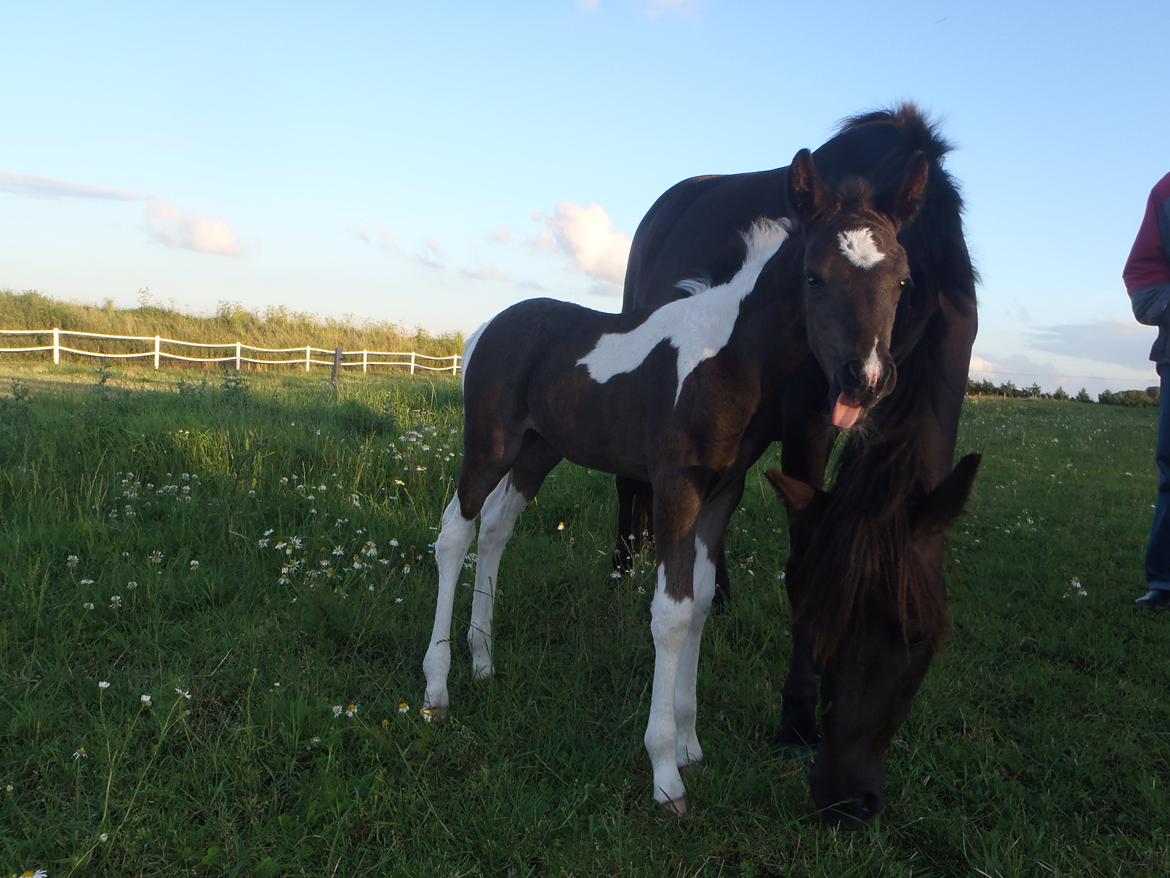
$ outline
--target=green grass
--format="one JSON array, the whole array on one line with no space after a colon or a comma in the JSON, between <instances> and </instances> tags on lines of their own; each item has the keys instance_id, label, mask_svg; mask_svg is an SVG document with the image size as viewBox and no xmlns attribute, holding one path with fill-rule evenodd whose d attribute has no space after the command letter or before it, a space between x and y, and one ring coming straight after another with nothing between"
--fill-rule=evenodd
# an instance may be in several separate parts
<instances>
[{"instance_id":1,"label":"green grass","mask_svg":"<svg viewBox=\"0 0 1170 878\"><path fill-rule=\"evenodd\" d=\"M1169 620L1135 611L1154 487L1154 412L1044 401L970 401L959 449L985 454L970 513L954 529L949 570L954 629L889 757L888 809L867 833L825 830L812 814L803 761L781 758L773 743L789 641L778 573L785 557L784 514L757 469L729 537L737 597L730 612L709 622L700 669L700 728L709 765L689 786L691 817L680 825L653 805L643 744L653 657L648 629L651 565L617 584L608 577L614 498L610 479L563 464L522 519L501 567L495 681L473 683L463 638L471 605L467 587L457 597L451 717L429 724L420 715L421 665L434 611L435 570L428 548L458 468L459 390L456 381L348 376L336 398L324 378L287 373L248 377L8 368L0 378L0 876L42 866L51 876L400 875L1163 875L1170 872L1170 708L1164 693Z\"/></svg>"}]
</instances>

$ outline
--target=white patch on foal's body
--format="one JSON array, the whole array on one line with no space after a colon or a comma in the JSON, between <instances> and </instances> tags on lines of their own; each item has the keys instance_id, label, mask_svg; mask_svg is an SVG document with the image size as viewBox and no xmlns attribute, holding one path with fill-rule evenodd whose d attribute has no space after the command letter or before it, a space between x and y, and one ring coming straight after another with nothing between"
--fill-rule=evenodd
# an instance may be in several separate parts
<instances>
[{"instance_id":1,"label":"white patch on foal's body","mask_svg":"<svg viewBox=\"0 0 1170 878\"><path fill-rule=\"evenodd\" d=\"M604 383L618 375L633 371L643 364L652 351L664 341L669 341L677 353L676 405L686 378L705 360L718 354L727 344L732 334L742 301L751 293L764 266L789 236L788 221L759 218L743 236L747 250L743 265L727 283L712 287L702 280L683 280L676 286L691 294L690 298L673 301L653 311L642 324L625 333L607 333L601 336L591 351L578 361L578 365L584 365L595 382Z\"/></svg>"},{"instance_id":2,"label":"white patch on foal's body","mask_svg":"<svg viewBox=\"0 0 1170 878\"><path fill-rule=\"evenodd\" d=\"M877 351L879 340L877 336L875 336L873 348L865 361L862 365L862 372L870 388L875 387L880 379L882 371L882 365Z\"/></svg>"},{"instance_id":3,"label":"white patch on foal's body","mask_svg":"<svg viewBox=\"0 0 1170 878\"><path fill-rule=\"evenodd\" d=\"M840 232L838 236L839 247L842 254L855 266L862 269L869 269L880 262L885 258L885 254L879 250L873 237L872 229L866 228L859 228L852 230Z\"/></svg>"}]
</instances>

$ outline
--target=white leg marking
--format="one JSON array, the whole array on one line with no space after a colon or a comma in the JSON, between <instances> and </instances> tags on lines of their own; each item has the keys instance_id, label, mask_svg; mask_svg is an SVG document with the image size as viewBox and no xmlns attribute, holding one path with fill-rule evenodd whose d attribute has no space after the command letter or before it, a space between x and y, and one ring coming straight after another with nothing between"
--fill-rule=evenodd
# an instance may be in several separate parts
<instances>
[{"instance_id":1,"label":"white leg marking","mask_svg":"<svg viewBox=\"0 0 1170 878\"><path fill-rule=\"evenodd\" d=\"M840 252L855 266L862 269L869 269L880 262L885 258L885 254L879 250L873 236L872 230L868 228L860 228L841 232L837 236Z\"/></svg>"},{"instance_id":2,"label":"white leg marking","mask_svg":"<svg viewBox=\"0 0 1170 878\"><path fill-rule=\"evenodd\" d=\"M867 383L870 388L875 388L881 377L882 369L882 365L878 355L877 348L880 340L875 336L873 349L863 364L862 371Z\"/></svg>"},{"instance_id":3,"label":"white leg marking","mask_svg":"<svg viewBox=\"0 0 1170 878\"><path fill-rule=\"evenodd\" d=\"M702 633L715 590L716 567L707 547L696 536L693 582L694 606L685 643L681 654L675 692L675 714L677 731L675 760L679 768L703 761L703 753L696 734L697 700L697 672Z\"/></svg>"},{"instance_id":4,"label":"white leg marking","mask_svg":"<svg viewBox=\"0 0 1170 878\"><path fill-rule=\"evenodd\" d=\"M684 799L685 790L675 758L678 732L676 723L675 698L680 659L689 633L695 602L691 597L678 601L667 595L664 565L659 564L658 585L651 606L651 628L655 649L655 664L650 715L644 739L653 770L655 800L663 804Z\"/></svg>"},{"instance_id":5,"label":"white leg marking","mask_svg":"<svg viewBox=\"0 0 1170 878\"><path fill-rule=\"evenodd\" d=\"M512 485L510 472L497 486L485 501L480 518L475 585L472 607L472 617L468 633L468 642L471 650L473 675L477 680L491 677L494 673L492 658L492 628L494 604L496 594L498 569L503 551L513 531L514 525L527 504L526 498Z\"/></svg>"},{"instance_id":6,"label":"white leg marking","mask_svg":"<svg viewBox=\"0 0 1170 878\"><path fill-rule=\"evenodd\" d=\"M441 530L435 545L435 553L439 576L436 613L429 647L424 658L423 667L427 683L426 706L436 710L449 707L447 680L450 667L450 632L455 589L459 574L475 531L474 521L463 518L460 507L458 491L444 512Z\"/></svg>"}]
</instances>

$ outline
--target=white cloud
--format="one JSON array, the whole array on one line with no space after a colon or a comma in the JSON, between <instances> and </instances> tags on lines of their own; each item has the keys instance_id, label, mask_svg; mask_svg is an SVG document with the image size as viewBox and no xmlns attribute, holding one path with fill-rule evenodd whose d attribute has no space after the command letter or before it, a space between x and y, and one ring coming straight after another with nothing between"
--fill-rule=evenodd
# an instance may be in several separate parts
<instances>
[{"instance_id":1,"label":"white cloud","mask_svg":"<svg viewBox=\"0 0 1170 878\"><path fill-rule=\"evenodd\" d=\"M473 280L490 281L505 281L509 280L509 275L501 269L491 264L484 264L472 269L463 269L459 272L464 276Z\"/></svg>"},{"instance_id":2,"label":"white cloud","mask_svg":"<svg viewBox=\"0 0 1170 878\"><path fill-rule=\"evenodd\" d=\"M509 244L512 240L511 232L506 226L501 225L487 236L487 240L492 243L501 244Z\"/></svg>"},{"instance_id":3,"label":"white cloud","mask_svg":"<svg viewBox=\"0 0 1170 878\"><path fill-rule=\"evenodd\" d=\"M79 198L121 201L145 201L148 196L130 191L105 188L51 178L5 172L0 172L0 192L22 196L49 198Z\"/></svg>"},{"instance_id":4,"label":"white cloud","mask_svg":"<svg viewBox=\"0 0 1170 878\"><path fill-rule=\"evenodd\" d=\"M581 11L589 13L597 12L600 8L600 0L576 0L576 6Z\"/></svg>"},{"instance_id":5,"label":"white cloud","mask_svg":"<svg viewBox=\"0 0 1170 878\"><path fill-rule=\"evenodd\" d=\"M148 206L146 213L147 221L154 238L167 246L203 253L238 257L244 255L235 232L221 220L188 213L165 201L153 199Z\"/></svg>"},{"instance_id":6,"label":"white cloud","mask_svg":"<svg viewBox=\"0 0 1170 878\"><path fill-rule=\"evenodd\" d=\"M597 204L585 205L573 202L558 203L553 217L537 214L537 219L547 227L533 243L540 250L551 244L572 261L578 270L605 285L606 294L618 293L623 280L632 240L629 235L614 228L611 218L602 206Z\"/></svg>"}]
</instances>

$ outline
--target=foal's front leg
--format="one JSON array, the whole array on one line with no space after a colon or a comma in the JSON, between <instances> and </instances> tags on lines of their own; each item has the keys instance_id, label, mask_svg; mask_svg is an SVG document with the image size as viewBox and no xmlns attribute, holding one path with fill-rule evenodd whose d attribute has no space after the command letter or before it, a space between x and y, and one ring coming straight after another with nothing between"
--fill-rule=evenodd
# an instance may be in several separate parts
<instances>
[{"instance_id":1,"label":"foal's front leg","mask_svg":"<svg viewBox=\"0 0 1170 878\"><path fill-rule=\"evenodd\" d=\"M703 758L694 729L696 708L695 687L699 641L714 591L714 566L709 551L696 536L695 526L701 509L698 496L689 485L678 485L669 490L655 489L655 526L658 555L658 581L651 607L651 630L655 648L655 666L650 715L644 739L653 770L655 799L681 815L686 813L685 789L679 769Z\"/></svg>"}]
</instances>

